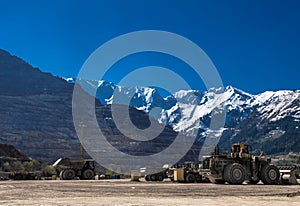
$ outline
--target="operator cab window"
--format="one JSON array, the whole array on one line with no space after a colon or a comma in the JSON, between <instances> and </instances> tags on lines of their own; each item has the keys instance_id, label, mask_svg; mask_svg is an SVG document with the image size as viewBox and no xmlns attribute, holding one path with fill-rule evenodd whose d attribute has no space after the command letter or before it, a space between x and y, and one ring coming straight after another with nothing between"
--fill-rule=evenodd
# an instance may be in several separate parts
<instances>
[{"instance_id":1,"label":"operator cab window","mask_svg":"<svg viewBox=\"0 0 300 206\"><path fill-rule=\"evenodd\" d=\"M244 148L245 151L243 151L247 154L249 154L249 146L247 145L245 145Z\"/></svg>"}]
</instances>

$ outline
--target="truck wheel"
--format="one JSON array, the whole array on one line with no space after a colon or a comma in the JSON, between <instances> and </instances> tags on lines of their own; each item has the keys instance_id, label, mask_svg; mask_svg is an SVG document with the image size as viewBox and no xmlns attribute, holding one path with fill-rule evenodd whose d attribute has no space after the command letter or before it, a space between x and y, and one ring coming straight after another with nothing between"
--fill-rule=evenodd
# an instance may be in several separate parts
<instances>
[{"instance_id":1,"label":"truck wheel","mask_svg":"<svg viewBox=\"0 0 300 206\"><path fill-rule=\"evenodd\" d=\"M94 178L94 171L90 169L87 169L83 171L82 176L83 179L90 180Z\"/></svg>"},{"instance_id":2,"label":"truck wheel","mask_svg":"<svg viewBox=\"0 0 300 206\"><path fill-rule=\"evenodd\" d=\"M280 173L278 168L274 165L265 165L262 167L261 174L261 179L264 184L270 185L274 185L279 183Z\"/></svg>"},{"instance_id":3,"label":"truck wheel","mask_svg":"<svg viewBox=\"0 0 300 206\"><path fill-rule=\"evenodd\" d=\"M241 164L235 163L233 164L231 164L225 167L224 174L224 179L230 184L242 184L244 182L245 178L245 172L244 168Z\"/></svg>"},{"instance_id":4,"label":"truck wheel","mask_svg":"<svg viewBox=\"0 0 300 206\"><path fill-rule=\"evenodd\" d=\"M62 176L62 180L70 180L74 179L75 175L75 171L73 169L69 168L70 169L66 169L62 171L62 175L60 176Z\"/></svg>"},{"instance_id":5,"label":"truck wheel","mask_svg":"<svg viewBox=\"0 0 300 206\"><path fill-rule=\"evenodd\" d=\"M159 182L163 181L164 178L162 174L158 174L157 179L157 181L161 181Z\"/></svg>"},{"instance_id":6,"label":"truck wheel","mask_svg":"<svg viewBox=\"0 0 300 206\"><path fill-rule=\"evenodd\" d=\"M189 183L195 183L196 179L195 175L191 174L188 174L186 177L186 182Z\"/></svg>"},{"instance_id":7,"label":"truck wheel","mask_svg":"<svg viewBox=\"0 0 300 206\"><path fill-rule=\"evenodd\" d=\"M156 180L156 175L151 175L150 178L151 181L156 181L157 179Z\"/></svg>"},{"instance_id":8,"label":"truck wheel","mask_svg":"<svg viewBox=\"0 0 300 206\"><path fill-rule=\"evenodd\" d=\"M145 178L146 181L151 181L150 178L150 176L148 175L146 175Z\"/></svg>"}]
</instances>

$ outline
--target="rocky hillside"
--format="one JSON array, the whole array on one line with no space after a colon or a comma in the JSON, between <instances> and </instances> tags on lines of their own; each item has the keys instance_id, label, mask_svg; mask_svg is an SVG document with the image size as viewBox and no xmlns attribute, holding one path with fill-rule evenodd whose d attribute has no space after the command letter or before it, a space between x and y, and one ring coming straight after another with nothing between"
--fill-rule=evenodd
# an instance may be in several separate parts
<instances>
[{"instance_id":1,"label":"rocky hillside","mask_svg":"<svg viewBox=\"0 0 300 206\"><path fill-rule=\"evenodd\" d=\"M22 152L13 146L12 145L4 144L0 144L0 158L1 162L9 160L13 160L26 161L30 159Z\"/></svg>"},{"instance_id":2,"label":"rocky hillside","mask_svg":"<svg viewBox=\"0 0 300 206\"><path fill-rule=\"evenodd\" d=\"M11 144L23 151L31 157L35 159L52 162L61 155L64 156L69 155L73 156L78 153L74 148L79 147L77 138L72 121L71 107L72 93L73 86L69 84L60 78L54 77L50 74L44 73L38 69L31 66L19 58L11 55L7 51L0 50L0 130L0 143Z\"/></svg>"},{"instance_id":3,"label":"rocky hillside","mask_svg":"<svg viewBox=\"0 0 300 206\"><path fill-rule=\"evenodd\" d=\"M61 157L79 157L79 141L74 127L72 115L72 96L74 84L70 84L60 78L52 76L32 67L28 64L19 58L11 55L7 51L0 50L0 74L1 78L0 101L0 143L11 144L25 152L29 157L46 162L52 163L57 159ZM110 105L103 105L96 101L96 109L99 125L105 132L107 139L113 146L126 153L134 155L146 155L161 151L169 145L173 140L176 134L171 127L166 126L162 134L157 138L147 143L133 140L125 137L116 127L112 119L110 110ZM130 110L131 118L136 126L140 128L145 128L149 123L149 118L147 114L132 107ZM86 98L92 98L87 93Z\"/></svg>"},{"instance_id":4,"label":"rocky hillside","mask_svg":"<svg viewBox=\"0 0 300 206\"><path fill-rule=\"evenodd\" d=\"M212 113L222 109L226 110L226 119L224 127L218 133L221 139L220 144L228 149L231 142L237 142L246 141L253 144L254 152L264 149L268 154L275 154L293 152L300 152L300 91L287 91L267 92L257 95L252 95L230 86L223 90L217 89L211 89L206 92L192 90L188 91L179 91L172 95L166 96L161 95L155 88L126 88L103 81L88 82L83 80L79 80L80 84L86 91L87 98L92 98L89 88L97 90L96 112L99 125L104 132L108 141L119 150L125 153L138 156L151 154L162 151L172 143L178 132L185 132L188 136L198 129L197 137L191 150L187 153L186 160L197 160L204 139L208 138L212 133L209 127ZM0 50L0 143L13 145L25 152L29 157L51 163L60 157L79 157L79 141L74 128L72 113L72 95L74 82L69 83L62 79L43 72L31 66L19 58L11 55L7 51ZM116 127L111 114L111 103L117 103L120 109L125 109L122 105L122 98L115 102L113 92L118 90L119 96L130 102L130 118L137 128L147 128L151 122L149 118L153 118L164 125L164 130L157 138L146 142L132 140L123 135ZM133 92L133 98L125 96ZM124 122L125 128L128 122Z\"/></svg>"}]
</instances>

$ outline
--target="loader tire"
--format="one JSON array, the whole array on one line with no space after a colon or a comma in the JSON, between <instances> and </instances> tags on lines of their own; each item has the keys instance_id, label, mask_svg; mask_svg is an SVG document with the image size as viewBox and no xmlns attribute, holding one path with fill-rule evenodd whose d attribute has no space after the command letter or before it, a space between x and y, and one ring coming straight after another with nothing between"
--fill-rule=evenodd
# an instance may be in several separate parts
<instances>
[{"instance_id":1,"label":"loader tire","mask_svg":"<svg viewBox=\"0 0 300 206\"><path fill-rule=\"evenodd\" d=\"M186 177L186 182L189 183L195 183L196 182L196 178L195 175L191 174L188 174Z\"/></svg>"},{"instance_id":2,"label":"loader tire","mask_svg":"<svg viewBox=\"0 0 300 206\"><path fill-rule=\"evenodd\" d=\"M274 165L265 165L262 167L261 174L261 179L264 184L270 185L274 185L279 184L280 173L278 168Z\"/></svg>"},{"instance_id":3,"label":"loader tire","mask_svg":"<svg viewBox=\"0 0 300 206\"><path fill-rule=\"evenodd\" d=\"M74 179L76 174L75 173L74 169L68 168L70 169L66 169L61 172L61 179L64 180L70 180Z\"/></svg>"},{"instance_id":4,"label":"loader tire","mask_svg":"<svg viewBox=\"0 0 300 206\"><path fill-rule=\"evenodd\" d=\"M229 164L229 165L225 167L224 174L224 179L230 184L242 184L244 182L245 178L245 171L244 167L240 164L239 163L235 163L233 164Z\"/></svg>"},{"instance_id":5,"label":"loader tire","mask_svg":"<svg viewBox=\"0 0 300 206\"><path fill-rule=\"evenodd\" d=\"M94 171L90 169L87 169L83 171L82 175L82 179L89 180L93 179L95 174L94 175Z\"/></svg>"}]
</instances>

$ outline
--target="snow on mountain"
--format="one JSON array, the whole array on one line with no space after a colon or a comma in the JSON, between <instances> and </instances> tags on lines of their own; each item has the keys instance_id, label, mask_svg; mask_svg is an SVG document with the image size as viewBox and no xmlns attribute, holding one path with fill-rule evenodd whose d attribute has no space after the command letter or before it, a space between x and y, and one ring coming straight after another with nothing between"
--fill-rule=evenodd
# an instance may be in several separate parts
<instances>
[{"instance_id":1,"label":"snow on mountain","mask_svg":"<svg viewBox=\"0 0 300 206\"><path fill-rule=\"evenodd\" d=\"M225 89L219 88L212 88L205 92L194 90L181 90L167 97L162 97L156 88L142 87L136 87L132 88L119 86L109 82L103 81L93 81L77 80L82 86L82 87L92 95L96 92L96 97L103 104L123 104L132 106L154 116L159 122L171 125L175 131L193 134L196 129L208 130L212 112L226 108L226 116L225 127L230 128L235 128L241 122L249 116L254 110L260 113L262 119L266 119L270 121L276 121L287 116L300 119L300 91L292 91L284 90L275 92L269 91L256 95L252 95L228 85ZM155 115L152 111L156 111Z\"/></svg>"},{"instance_id":2,"label":"snow on mountain","mask_svg":"<svg viewBox=\"0 0 300 206\"><path fill-rule=\"evenodd\" d=\"M231 116L235 116L234 121L240 121L246 116L242 114L246 112L248 106L246 102L254 98L253 96L240 90L234 88L230 86L227 86L224 91L217 89L211 89L206 92L194 91L180 91L174 95L178 100L179 108L181 109L182 117L178 123L173 124L173 128L177 131L183 131L187 132L191 131L195 128L208 129L210 120L206 121L205 118L210 118L213 111L226 109L227 117L225 122L230 122ZM193 92L194 99L190 98ZM238 111L238 114L232 112L230 111ZM238 118L235 117L238 116ZM172 122L169 123L172 124Z\"/></svg>"},{"instance_id":3,"label":"snow on mountain","mask_svg":"<svg viewBox=\"0 0 300 206\"><path fill-rule=\"evenodd\" d=\"M287 90L281 90L283 91L269 92L265 92L256 96L256 100L260 100L259 106L257 110L261 114L261 118L263 119L267 119L274 122L279 120L287 116L289 116L293 117L297 119L300 119L300 90L291 91Z\"/></svg>"},{"instance_id":4,"label":"snow on mountain","mask_svg":"<svg viewBox=\"0 0 300 206\"><path fill-rule=\"evenodd\" d=\"M61 78L64 79L66 82L71 83L75 83L76 79L71 77L67 78Z\"/></svg>"}]
</instances>

